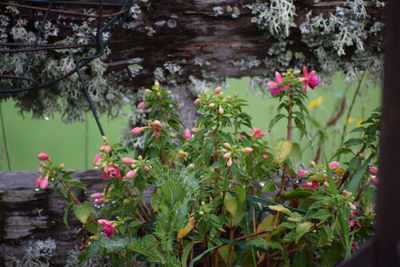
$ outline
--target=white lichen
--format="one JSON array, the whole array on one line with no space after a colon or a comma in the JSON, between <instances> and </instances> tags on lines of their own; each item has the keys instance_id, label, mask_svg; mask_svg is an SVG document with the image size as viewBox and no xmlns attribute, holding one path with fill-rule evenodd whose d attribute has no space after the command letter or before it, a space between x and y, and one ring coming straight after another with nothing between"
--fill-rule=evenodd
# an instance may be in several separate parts
<instances>
[{"instance_id":1,"label":"white lichen","mask_svg":"<svg viewBox=\"0 0 400 267\"><path fill-rule=\"evenodd\" d=\"M291 27L295 27L294 17L296 16L296 9L294 4L292 0L272 0L268 2L257 0L258 1L254 4L245 5L250 9L252 14L255 15L251 20L251 22L257 24L261 29L266 29L274 36L278 38L284 38L289 36L290 30Z\"/></svg>"}]
</instances>

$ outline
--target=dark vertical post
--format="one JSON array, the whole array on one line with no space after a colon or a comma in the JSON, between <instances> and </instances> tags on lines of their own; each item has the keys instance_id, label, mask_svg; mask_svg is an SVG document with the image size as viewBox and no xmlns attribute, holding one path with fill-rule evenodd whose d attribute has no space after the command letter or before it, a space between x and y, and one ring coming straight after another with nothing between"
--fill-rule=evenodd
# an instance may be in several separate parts
<instances>
[{"instance_id":1,"label":"dark vertical post","mask_svg":"<svg viewBox=\"0 0 400 267\"><path fill-rule=\"evenodd\" d=\"M380 144L380 149L379 172L380 178L378 189L377 212L376 244L375 248L376 252L375 266L389 267L392 266L400 266L400 259L399 255L400 247L400 75L399 71L400 59L400 0L392 0L389 4L389 19L387 25L387 36L385 66L385 76L383 98L383 103L381 127L382 133Z\"/></svg>"}]
</instances>

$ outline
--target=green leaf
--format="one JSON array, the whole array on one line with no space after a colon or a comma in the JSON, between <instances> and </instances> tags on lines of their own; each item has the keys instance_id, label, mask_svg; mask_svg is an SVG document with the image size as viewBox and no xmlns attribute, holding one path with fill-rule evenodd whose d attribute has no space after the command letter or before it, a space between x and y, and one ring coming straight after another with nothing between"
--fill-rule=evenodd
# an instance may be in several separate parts
<instances>
[{"instance_id":1,"label":"green leaf","mask_svg":"<svg viewBox=\"0 0 400 267\"><path fill-rule=\"evenodd\" d=\"M68 228L69 228L68 221L68 216L69 210L73 207L73 203L67 203L69 204L65 205L64 209L63 220L65 224L67 227Z\"/></svg>"},{"instance_id":2,"label":"green leaf","mask_svg":"<svg viewBox=\"0 0 400 267\"><path fill-rule=\"evenodd\" d=\"M351 179L351 180L348 186L348 191L355 195L356 193L361 180L367 168L368 168L371 157L370 155L370 157L361 167Z\"/></svg>"},{"instance_id":3,"label":"green leaf","mask_svg":"<svg viewBox=\"0 0 400 267\"><path fill-rule=\"evenodd\" d=\"M325 246L328 242L331 242L333 237L333 233L328 226L325 225L320 229L319 234L319 239L317 245L319 247Z\"/></svg>"},{"instance_id":4,"label":"green leaf","mask_svg":"<svg viewBox=\"0 0 400 267\"><path fill-rule=\"evenodd\" d=\"M350 210L349 205L345 205L340 209L338 210L338 214L337 219L338 219L341 230L342 239L342 243L345 253L345 258L349 258L351 254L351 241L350 237L349 232L350 227L349 226Z\"/></svg>"},{"instance_id":5,"label":"green leaf","mask_svg":"<svg viewBox=\"0 0 400 267\"><path fill-rule=\"evenodd\" d=\"M236 185L238 186L235 186L233 190L235 191L240 201L243 202L245 201L246 194L245 189L245 187L241 185Z\"/></svg>"},{"instance_id":6,"label":"green leaf","mask_svg":"<svg viewBox=\"0 0 400 267\"><path fill-rule=\"evenodd\" d=\"M208 249L202 253L192 260L192 261L189 266L189 267L193 267L194 263L201 259L204 255L208 253L218 247L219 246L214 246L216 247L212 247Z\"/></svg>"},{"instance_id":7,"label":"green leaf","mask_svg":"<svg viewBox=\"0 0 400 267\"><path fill-rule=\"evenodd\" d=\"M182 267L187 267L187 260L190 252L194 245L195 245L202 242L200 241L190 241L185 247L183 251L182 257L181 259Z\"/></svg>"},{"instance_id":8,"label":"green leaf","mask_svg":"<svg viewBox=\"0 0 400 267\"><path fill-rule=\"evenodd\" d=\"M316 191L312 189L304 188L298 188L281 194L282 197L286 199L300 198L304 198L309 196L315 193Z\"/></svg>"},{"instance_id":9,"label":"green leaf","mask_svg":"<svg viewBox=\"0 0 400 267\"><path fill-rule=\"evenodd\" d=\"M348 140L344 143L344 146L349 147L361 144L363 143L363 140L360 138L352 138Z\"/></svg>"},{"instance_id":10,"label":"green leaf","mask_svg":"<svg viewBox=\"0 0 400 267\"><path fill-rule=\"evenodd\" d=\"M148 261L158 263L165 264L165 259L164 255L160 253L158 249L159 245L160 245L156 238L152 235L147 235L142 238L132 239L127 248L133 251L142 255L146 256Z\"/></svg>"},{"instance_id":11,"label":"green leaf","mask_svg":"<svg viewBox=\"0 0 400 267\"><path fill-rule=\"evenodd\" d=\"M278 114L272 119L271 120L268 127L270 129L280 120L285 117L287 117L283 114Z\"/></svg>"},{"instance_id":12,"label":"green leaf","mask_svg":"<svg viewBox=\"0 0 400 267\"><path fill-rule=\"evenodd\" d=\"M311 219L317 219L321 221L325 220L331 216L331 213L326 209L319 209L317 210L312 210L307 213L306 218Z\"/></svg>"},{"instance_id":13,"label":"green leaf","mask_svg":"<svg viewBox=\"0 0 400 267\"><path fill-rule=\"evenodd\" d=\"M248 244L248 245L257 247L258 248L265 249L263 250L268 250L269 248L273 249L277 249L281 250L284 248L278 242L268 241L264 239L260 238L259 238L252 240L246 243Z\"/></svg>"},{"instance_id":14,"label":"green leaf","mask_svg":"<svg viewBox=\"0 0 400 267\"><path fill-rule=\"evenodd\" d=\"M295 235L295 243L299 243L298 242L306 233L310 231L310 230L313 225L311 222L305 222L303 223L297 224Z\"/></svg>"},{"instance_id":15,"label":"green leaf","mask_svg":"<svg viewBox=\"0 0 400 267\"><path fill-rule=\"evenodd\" d=\"M287 218L288 221L293 222L301 222L303 220L303 216L296 212L294 212L291 216Z\"/></svg>"},{"instance_id":16,"label":"green leaf","mask_svg":"<svg viewBox=\"0 0 400 267\"><path fill-rule=\"evenodd\" d=\"M95 215L97 214L95 210L94 210L92 206L89 202L85 201L80 205L74 205L73 208L74 213L77 219L81 222L85 224L86 223L89 216L91 215Z\"/></svg>"},{"instance_id":17,"label":"green leaf","mask_svg":"<svg viewBox=\"0 0 400 267\"><path fill-rule=\"evenodd\" d=\"M270 192L274 192L276 189L276 185L274 181L268 181L270 182L266 182L262 188L261 191L263 192L267 191Z\"/></svg>"},{"instance_id":18,"label":"green leaf","mask_svg":"<svg viewBox=\"0 0 400 267\"><path fill-rule=\"evenodd\" d=\"M232 217L235 217L237 210L237 205L235 197L233 197L228 191L225 195L224 202L224 206L226 210L230 213Z\"/></svg>"}]
</instances>

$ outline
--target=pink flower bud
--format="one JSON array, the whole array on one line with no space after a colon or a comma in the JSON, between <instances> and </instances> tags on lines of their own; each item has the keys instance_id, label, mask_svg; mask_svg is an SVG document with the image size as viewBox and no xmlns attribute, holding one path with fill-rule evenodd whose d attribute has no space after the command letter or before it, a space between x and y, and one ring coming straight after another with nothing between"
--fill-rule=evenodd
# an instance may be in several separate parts
<instances>
[{"instance_id":1,"label":"pink flower bud","mask_svg":"<svg viewBox=\"0 0 400 267\"><path fill-rule=\"evenodd\" d=\"M140 127L136 127L132 129L131 132L133 135L140 136L142 133L142 128Z\"/></svg>"},{"instance_id":2,"label":"pink flower bud","mask_svg":"<svg viewBox=\"0 0 400 267\"><path fill-rule=\"evenodd\" d=\"M372 176L371 174L370 179L372 183L372 184L377 185L378 185L378 183L379 179L375 176Z\"/></svg>"},{"instance_id":3,"label":"pink flower bud","mask_svg":"<svg viewBox=\"0 0 400 267\"><path fill-rule=\"evenodd\" d=\"M131 178L135 177L136 173L136 170L132 170L128 171L128 172L125 177L130 178Z\"/></svg>"},{"instance_id":4,"label":"pink flower bud","mask_svg":"<svg viewBox=\"0 0 400 267\"><path fill-rule=\"evenodd\" d=\"M201 100L202 99L199 98L195 99L194 103L195 105L199 105L201 101Z\"/></svg>"},{"instance_id":5,"label":"pink flower bud","mask_svg":"<svg viewBox=\"0 0 400 267\"><path fill-rule=\"evenodd\" d=\"M100 147L100 151L107 153L111 152L112 151L112 147L109 145L101 145Z\"/></svg>"},{"instance_id":6,"label":"pink flower bud","mask_svg":"<svg viewBox=\"0 0 400 267\"><path fill-rule=\"evenodd\" d=\"M373 166L369 167L369 172L373 175L375 175L376 174L378 170L376 166Z\"/></svg>"},{"instance_id":7,"label":"pink flower bud","mask_svg":"<svg viewBox=\"0 0 400 267\"><path fill-rule=\"evenodd\" d=\"M223 157L223 158L227 159L231 157L231 153L229 152L228 152L224 154Z\"/></svg>"},{"instance_id":8,"label":"pink flower bud","mask_svg":"<svg viewBox=\"0 0 400 267\"><path fill-rule=\"evenodd\" d=\"M230 158L227 162L227 166L230 167L233 163L231 159Z\"/></svg>"},{"instance_id":9,"label":"pink flower bud","mask_svg":"<svg viewBox=\"0 0 400 267\"><path fill-rule=\"evenodd\" d=\"M340 164L338 162L334 161L333 161L331 162L330 162L328 166L329 166L330 169L339 168Z\"/></svg>"},{"instance_id":10,"label":"pink flower bud","mask_svg":"<svg viewBox=\"0 0 400 267\"><path fill-rule=\"evenodd\" d=\"M146 109L148 106L146 102L142 101L138 103L137 108L142 109Z\"/></svg>"},{"instance_id":11,"label":"pink flower bud","mask_svg":"<svg viewBox=\"0 0 400 267\"><path fill-rule=\"evenodd\" d=\"M39 153L38 155L38 159L44 161L46 161L50 159L47 153Z\"/></svg>"},{"instance_id":12,"label":"pink flower bud","mask_svg":"<svg viewBox=\"0 0 400 267\"><path fill-rule=\"evenodd\" d=\"M160 121L158 120L154 120L153 122L153 126L157 126L161 127L162 125Z\"/></svg>"},{"instance_id":13,"label":"pink flower bud","mask_svg":"<svg viewBox=\"0 0 400 267\"><path fill-rule=\"evenodd\" d=\"M99 153L98 154L97 153L93 159L93 163L95 166L99 165L99 164L102 159L102 155L103 154Z\"/></svg>"},{"instance_id":14,"label":"pink flower bud","mask_svg":"<svg viewBox=\"0 0 400 267\"><path fill-rule=\"evenodd\" d=\"M220 87L216 87L214 90L215 93L217 94L221 92L222 90L222 88Z\"/></svg>"},{"instance_id":15,"label":"pink flower bud","mask_svg":"<svg viewBox=\"0 0 400 267\"><path fill-rule=\"evenodd\" d=\"M42 177L40 177L35 180L35 185L36 187L40 187L40 182L41 184Z\"/></svg>"},{"instance_id":16,"label":"pink flower bud","mask_svg":"<svg viewBox=\"0 0 400 267\"><path fill-rule=\"evenodd\" d=\"M262 158L266 158L270 157L266 154L261 155L264 157Z\"/></svg>"},{"instance_id":17,"label":"pink flower bud","mask_svg":"<svg viewBox=\"0 0 400 267\"><path fill-rule=\"evenodd\" d=\"M134 160L133 159L128 157L124 157L122 160L123 163L126 164L130 164L134 163Z\"/></svg>"},{"instance_id":18,"label":"pink flower bud","mask_svg":"<svg viewBox=\"0 0 400 267\"><path fill-rule=\"evenodd\" d=\"M231 147L230 143L223 143L223 145L224 147L229 149Z\"/></svg>"},{"instance_id":19,"label":"pink flower bud","mask_svg":"<svg viewBox=\"0 0 400 267\"><path fill-rule=\"evenodd\" d=\"M355 210L358 208L353 204L350 204L350 209L354 211Z\"/></svg>"},{"instance_id":20,"label":"pink flower bud","mask_svg":"<svg viewBox=\"0 0 400 267\"><path fill-rule=\"evenodd\" d=\"M99 192L95 193L94 193L90 195L90 198L92 198L96 199L104 197L104 194Z\"/></svg>"},{"instance_id":21,"label":"pink flower bud","mask_svg":"<svg viewBox=\"0 0 400 267\"><path fill-rule=\"evenodd\" d=\"M104 198L96 198L93 203L97 205L99 205L103 203L104 202Z\"/></svg>"},{"instance_id":22,"label":"pink flower bud","mask_svg":"<svg viewBox=\"0 0 400 267\"><path fill-rule=\"evenodd\" d=\"M183 133L183 138L187 140L189 140L191 137L192 136L191 133L190 129L185 129Z\"/></svg>"},{"instance_id":23,"label":"pink flower bud","mask_svg":"<svg viewBox=\"0 0 400 267\"><path fill-rule=\"evenodd\" d=\"M297 173L297 177L300 178L302 178L306 176L307 172L305 170L299 169Z\"/></svg>"},{"instance_id":24,"label":"pink flower bud","mask_svg":"<svg viewBox=\"0 0 400 267\"><path fill-rule=\"evenodd\" d=\"M45 178L41 179L39 187L41 188L39 189L45 189L47 188L49 184L48 179L47 177L43 177Z\"/></svg>"},{"instance_id":25,"label":"pink flower bud","mask_svg":"<svg viewBox=\"0 0 400 267\"><path fill-rule=\"evenodd\" d=\"M221 107L219 107L218 112L220 114L224 114L224 109Z\"/></svg>"},{"instance_id":26,"label":"pink flower bud","mask_svg":"<svg viewBox=\"0 0 400 267\"><path fill-rule=\"evenodd\" d=\"M253 152L253 149L250 147L246 147L242 149L244 150L242 151L249 153Z\"/></svg>"},{"instance_id":27,"label":"pink flower bud","mask_svg":"<svg viewBox=\"0 0 400 267\"><path fill-rule=\"evenodd\" d=\"M145 166L142 168L146 171L150 171L151 168L149 166Z\"/></svg>"},{"instance_id":28,"label":"pink flower bud","mask_svg":"<svg viewBox=\"0 0 400 267\"><path fill-rule=\"evenodd\" d=\"M214 108L215 106L215 104L213 103L211 103L208 105L210 108Z\"/></svg>"}]
</instances>

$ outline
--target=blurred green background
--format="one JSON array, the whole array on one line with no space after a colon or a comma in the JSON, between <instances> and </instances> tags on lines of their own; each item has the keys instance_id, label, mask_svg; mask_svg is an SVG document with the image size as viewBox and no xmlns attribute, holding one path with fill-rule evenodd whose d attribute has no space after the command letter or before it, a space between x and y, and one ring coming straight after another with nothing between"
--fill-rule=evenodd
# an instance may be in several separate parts
<instances>
[{"instance_id":1,"label":"blurred green background","mask_svg":"<svg viewBox=\"0 0 400 267\"><path fill-rule=\"evenodd\" d=\"M98 148L102 141L94 120L88 112L86 123L79 123L65 124L61 121L59 113L50 119L37 120L31 118L30 114L25 114L22 118L17 112L12 101L8 101L1 104L11 170L36 170L38 165L37 154L41 152L46 152L58 163L64 162L67 168L78 169L90 168L93 156L98 152ZM336 112L344 94L347 99L347 107L344 114L335 126L329 128L326 133L329 140L325 145L327 157L331 155L340 143L340 139L344 124L348 123L348 131L369 116L370 112L380 105L381 97L381 92L380 88L362 86L348 122L345 119L350 104L358 83L346 85L341 74L336 74L332 84L326 87L317 87L314 91L309 89L309 100L307 104L314 103L314 108L310 110L310 116L316 118L323 126ZM250 104L244 110L253 117L253 126L258 127L267 132L270 119L276 114L276 108L279 100L271 98L268 93L264 95L260 92L249 90L249 78L241 79L228 79L225 95L239 93L241 97L247 100ZM127 119L122 117L117 119L109 119L103 116L101 121L108 137L112 143L120 141L123 129L127 126ZM303 151L303 163L313 159L318 142L311 142L304 136L301 141ZM286 125L282 120L264 137L272 145L277 139L285 137ZM0 134L0 171L9 171L5 150L4 135ZM312 124L306 123L310 133L310 137L314 136L316 129Z\"/></svg>"}]
</instances>

